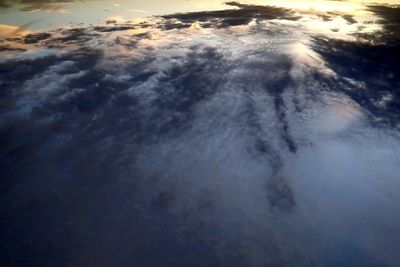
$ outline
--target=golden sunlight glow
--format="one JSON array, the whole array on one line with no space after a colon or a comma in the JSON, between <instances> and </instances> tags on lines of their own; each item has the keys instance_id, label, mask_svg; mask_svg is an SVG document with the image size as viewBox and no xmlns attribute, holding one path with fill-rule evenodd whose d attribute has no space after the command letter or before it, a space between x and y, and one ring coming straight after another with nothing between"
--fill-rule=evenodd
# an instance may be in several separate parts
<instances>
[{"instance_id":1,"label":"golden sunlight glow","mask_svg":"<svg viewBox=\"0 0 400 267\"><path fill-rule=\"evenodd\" d=\"M328 1L330 2L324 1L271 1L272 5L290 8L302 10L311 10L327 12L337 11L342 12L351 12L357 9L361 9L362 5L350 2L345 2Z\"/></svg>"},{"instance_id":2,"label":"golden sunlight glow","mask_svg":"<svg viewBox=\"0 0 400 267\"><path fill-rule=\"evenodd\" d=\"M0 38L10 38L14 37L21 36L28 34L30 32L23 26L19 27L11 25L0 24Z\"/></svg>"}]
</instances>

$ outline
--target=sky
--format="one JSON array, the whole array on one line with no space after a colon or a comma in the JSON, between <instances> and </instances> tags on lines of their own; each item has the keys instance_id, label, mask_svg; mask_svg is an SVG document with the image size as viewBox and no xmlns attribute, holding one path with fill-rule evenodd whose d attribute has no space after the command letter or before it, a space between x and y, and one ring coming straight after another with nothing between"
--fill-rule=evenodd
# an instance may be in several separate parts
<instances>
[{"instance_id":1,"label":"sky","mask_svg":"<svg viewBox=\"0 0 400 267\"><path fill-rule=\"evenodd\" d=\"M68 0L60 1L48 1L50 0L38 1L30 0L24 1L2 0L0 4L3 7L0 11L0 24L19 26L29 24L28 28L35 30L62 26L70 23L74 24L83 23L97 23L105 21L110 17L121 17L127 19L180 12L200 11L211 10L225 9L226 7L223 0L182 0L162 1L158 0L136 1L138 0L128 1L91 0L81 1ZM350 1L337 1L315 0L308 1L288 0L281 1L269 0L254 0L252 1L242 1L242 3L262 5L270 5L303 9L313 9L321 11L349 11L352 13L364 9L367 4L400 4L400 0Z\"/></svg>"},{"instance_id":2,"label":"sky","mask_svg":"<svg viewBox=\"0 0 400 267\"><path fill-rule=\"evenodd\" d=\"M397 267L400 260L400 152L400 8L394 5L341 1L220 2L216 1L80 1L0 1L0 193L0 266L97 266L246 266Z\"/></svg>"}]
</instances>

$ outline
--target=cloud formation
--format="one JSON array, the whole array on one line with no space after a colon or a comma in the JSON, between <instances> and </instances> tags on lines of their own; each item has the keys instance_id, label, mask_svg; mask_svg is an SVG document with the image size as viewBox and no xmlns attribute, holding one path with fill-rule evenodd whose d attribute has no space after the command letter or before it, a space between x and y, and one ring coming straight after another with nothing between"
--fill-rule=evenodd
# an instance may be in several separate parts
<instances>
[{"instance_id":1,"label":"cloud formation","mask_svg":"<svg viewBox=\"0 0 400 267\"><path fill-rule=\"evenodd\" d=\"M314 20L323 23L318 14L304 14L299 18L293 10L229 3L239 8L234 10L190 13L148 18L144 21L109 21L102 25L71 27L5 39L1 42L0 81L0 168L3 178L0 183L0 228L3 240L0 244L0 266L132 266L238 265L243 266L329 266L344 265L367 266L395 266L400 260L398 253L399 217L399 115L399 43L384 38L378 43L349 33L346 39L334 31L324 35L312 33L302 24ZM330 14L332 20L344 21L346 25L360 24L338 14Z\"/></svg>"},{"instance_id":2,"label":"cloud formation","mask_svg":"<svg viewBox=\"0 0 400 267\"><path fill-rule=\"evenodd\" d=\"M166 19L176 19L188 26L195 22L199 22L204 27L226 27L231 26L246 25L253 20L270 20L274 19L297 20L301 18L295 15L290 9L270 6L263 6L247 5L236 2L227 2L226 4L230 6L238 7L238 9L216 11L198 12L179 14L175 14L163 16Z\"/></svg>"}]
</instances>

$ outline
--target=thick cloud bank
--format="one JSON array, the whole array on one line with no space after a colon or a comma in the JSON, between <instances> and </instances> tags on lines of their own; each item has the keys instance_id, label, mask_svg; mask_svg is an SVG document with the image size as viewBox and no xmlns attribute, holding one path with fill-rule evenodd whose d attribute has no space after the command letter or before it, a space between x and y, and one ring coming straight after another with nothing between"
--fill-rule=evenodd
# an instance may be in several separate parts
<instances>
[{"instance_id":1,"label":"thick cloud bank","mask_svg":"<svg viewBox=\"0 0 400 267\"><path fill-rule=\"evenodd\" d=\"M391 30L396 17L376 6L370 9L380 15L379 34L360 30L345 37L335 29L326 34L309 32L307 26L313 18L326 23L338 20L351 27L363 23L342 14L310 15L282 8L253 6L230 3L238 9L223 11L171 15L123 23L109 21L103 25L62 29L3 40L0 44L0 168L2 176L0 184L0 266L396 266L400 261L400 211L399 74L400 50L396 32Z\"/></svg>"}]
</instances>

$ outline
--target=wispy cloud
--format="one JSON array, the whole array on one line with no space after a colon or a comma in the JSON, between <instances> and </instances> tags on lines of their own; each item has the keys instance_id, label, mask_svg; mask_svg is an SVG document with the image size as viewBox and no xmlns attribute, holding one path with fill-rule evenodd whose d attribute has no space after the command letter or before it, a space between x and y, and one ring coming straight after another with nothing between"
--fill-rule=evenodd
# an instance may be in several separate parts
<instances>
[{"instance_id":1,"label":"wispy cloud","mask_svg":"<svg viewBox=\"0 0 400 267\"><path fill-rule=\"evenodd\" d=\"M30 22L32 23L28 23L21 26L8 25L4 24L0 24L0 38L9 38L26 35L27 34L29 33L28 27L35 22Z\"/></svg>"},{"instance_id":2,"label":"wispy cloud","mask_svg":"<svg viewBox=\"0 0 400 267\"><path fill-rule=\"evenodd\" d=\"M21 11L34 12L42 11L51 12L66 12L65 8L60 4L64 3L68 3L77 2L77 0L0 0L0 8L7 8L15 6L20 6Z\"/></svg>"},{"instance_id":3,"label":"wispy cloud","mask_svg":"<svg viewBox=\"0 0 400 267\"><path fill-rule=\"evenodd\" d=\"M129 11L139 13L148 13L148 11L141 9L128 9Z\"/></svg>"}]
</instances>

